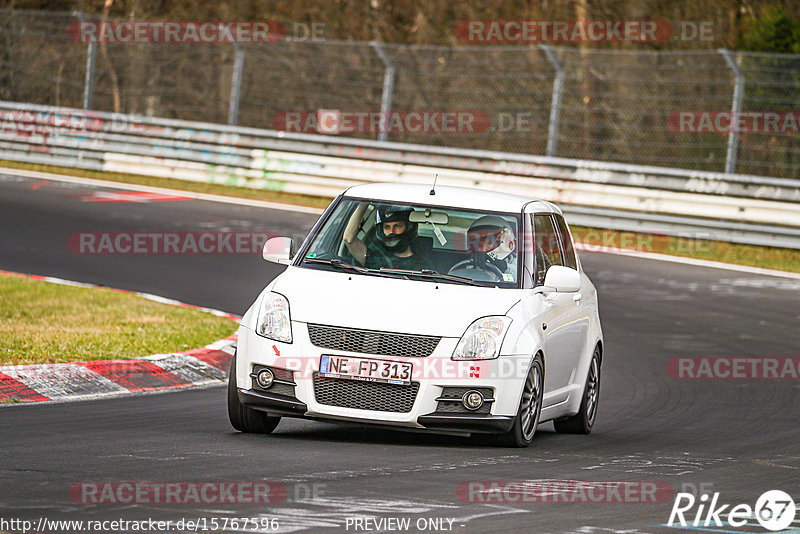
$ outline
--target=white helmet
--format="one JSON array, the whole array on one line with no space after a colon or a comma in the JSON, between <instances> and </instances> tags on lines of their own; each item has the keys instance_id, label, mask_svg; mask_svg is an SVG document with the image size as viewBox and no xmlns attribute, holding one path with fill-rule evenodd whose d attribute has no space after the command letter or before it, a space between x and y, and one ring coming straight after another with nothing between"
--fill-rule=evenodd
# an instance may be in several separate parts
<instances>
[{"instance_id":1,"label":"white helmet","mask_svg":"<svg viewBox=\"0 0 800 534\"><path fill-rule=\"evenodd\" d=\"M467 233L467 247L469 251L486 253L491 258L497 260L504 260L516 250L516 237L508 222L500 216L489 215L480 218L473 222Z\"/></svg>"}]
</instances>

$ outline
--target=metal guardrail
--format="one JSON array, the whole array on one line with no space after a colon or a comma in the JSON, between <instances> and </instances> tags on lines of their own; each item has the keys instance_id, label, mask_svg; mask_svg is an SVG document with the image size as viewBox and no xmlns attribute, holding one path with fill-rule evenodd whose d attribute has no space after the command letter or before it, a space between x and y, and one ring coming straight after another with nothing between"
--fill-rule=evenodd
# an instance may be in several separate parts
<instances>
[{"instance_id":1,"label":"metal guardrail","mask_svg":"<svg viewBox=\"0 0 800 534\"><path fill-rule=\"evenodd\" d=\"M0 102L0 159L218 183L331 197L352 184L368 182L430 183L437 172L440 183L515 193L550 200L562 205L572 224L800 249L800 181L784 179L495 152L392 143L318 135L297 134L224 125Z\"/></svg>"}]
</instances>

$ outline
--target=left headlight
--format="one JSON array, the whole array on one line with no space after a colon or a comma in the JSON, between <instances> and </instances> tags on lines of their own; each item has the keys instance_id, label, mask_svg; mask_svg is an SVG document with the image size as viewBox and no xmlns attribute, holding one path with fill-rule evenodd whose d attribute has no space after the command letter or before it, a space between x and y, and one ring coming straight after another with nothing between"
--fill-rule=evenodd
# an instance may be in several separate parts
<instances>
[{"instance_id":1,"label":"left headlight","mask_svg":"<svg viewBox=\"0 0 800 534\"><path fill-rule=\"evenodd\" d=\"M256 333L267 338L288 343L292 343L292 336L291 323L288 300L284 296L274 292L270 292L264 296L260 305L256 325Z\"/></svg>"},{"instance_id":2,"label":"left headlight","mask_svg":"<svg viewBox=\"0 0 800 534\"><path fill-rule=\"evenodd\" d=\"M509 326L512 322L511 318L504 316L491 316L478 319L471 324L461 338L452 356L452 360L478 360L493 359L498 357L501 349L502 343Z\"/></svg>"}]
</instances>

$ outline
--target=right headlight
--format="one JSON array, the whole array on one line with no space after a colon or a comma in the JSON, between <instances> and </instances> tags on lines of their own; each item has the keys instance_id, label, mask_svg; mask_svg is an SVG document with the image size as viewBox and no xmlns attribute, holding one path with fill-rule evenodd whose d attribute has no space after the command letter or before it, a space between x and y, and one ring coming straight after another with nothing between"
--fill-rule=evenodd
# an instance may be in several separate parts
<instances>
[{"instance_id":1,"label":"right headlight","mask_svg":"<svg viewBox=\"0 0 800 534\"><path fill-rule=\"evenodd\" d=\"M480 360L493 359L498 357L501 349L502 343L512 319L505 316L492 316L481 318L473 322L462 336L452 356L452 360Z\"/></svg>"},{"instance_id":2,"label":"right headlight","mask_svg":"<svg viewBox=\"0 0 800 534\"><path fill-rule=\"evenodd\" d=\"M274 292L270 292L263 296L259 309L256 322L256 333L261 336L271 339L288 343L292 343L292 334L288 300L284 296Z\"/></svg>"}]
</instances>

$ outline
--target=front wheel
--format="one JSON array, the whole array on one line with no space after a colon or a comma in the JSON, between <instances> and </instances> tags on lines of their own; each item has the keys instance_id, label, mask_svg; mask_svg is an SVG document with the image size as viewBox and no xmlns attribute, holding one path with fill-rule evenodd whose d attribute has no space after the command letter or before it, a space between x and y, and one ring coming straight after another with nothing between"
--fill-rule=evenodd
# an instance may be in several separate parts
<instances>
[{"instance_id":1,"label":"front wheel","mask_svg":"<svg viewBox=\"0 0 800 534\"><path fill-rule=\"evenodd\" d=\"M236 353L232 360L228 383L227 396L228 413L230 422L233 427L240 432L253 433L270 433L276 428L280 421L281 417L271 417L264 413L246 406L241 403L238 397L236 371Z\"/></svg>"},{"instance_id":2,"label":"front wheel","mask_svg":"<svg viewBox=\"0 0 800 534\"><path fill-rule=\"evenodd\" d=\"M541 413L544 385L544 364L541 354L537 354L534 358L525 382L518 411L511 429L506 433L497 437L500 445L508 447L526 447L532 442Z\"/></svg>"},{"instance_id":3,"label":"front wheel","mask_svg":"<svg viewBox=\"0 0 800 534\"><path fill-rule=\"evenodd\" d=\"M596 418L599 399L601 370L600 357L600 348L598 345L594 351L590 365L585 388L579 411L576 415L563 419L554 421L555 430L560 433L583 434L589 434L591 431Z\"/></svg>"}]
</instances>

